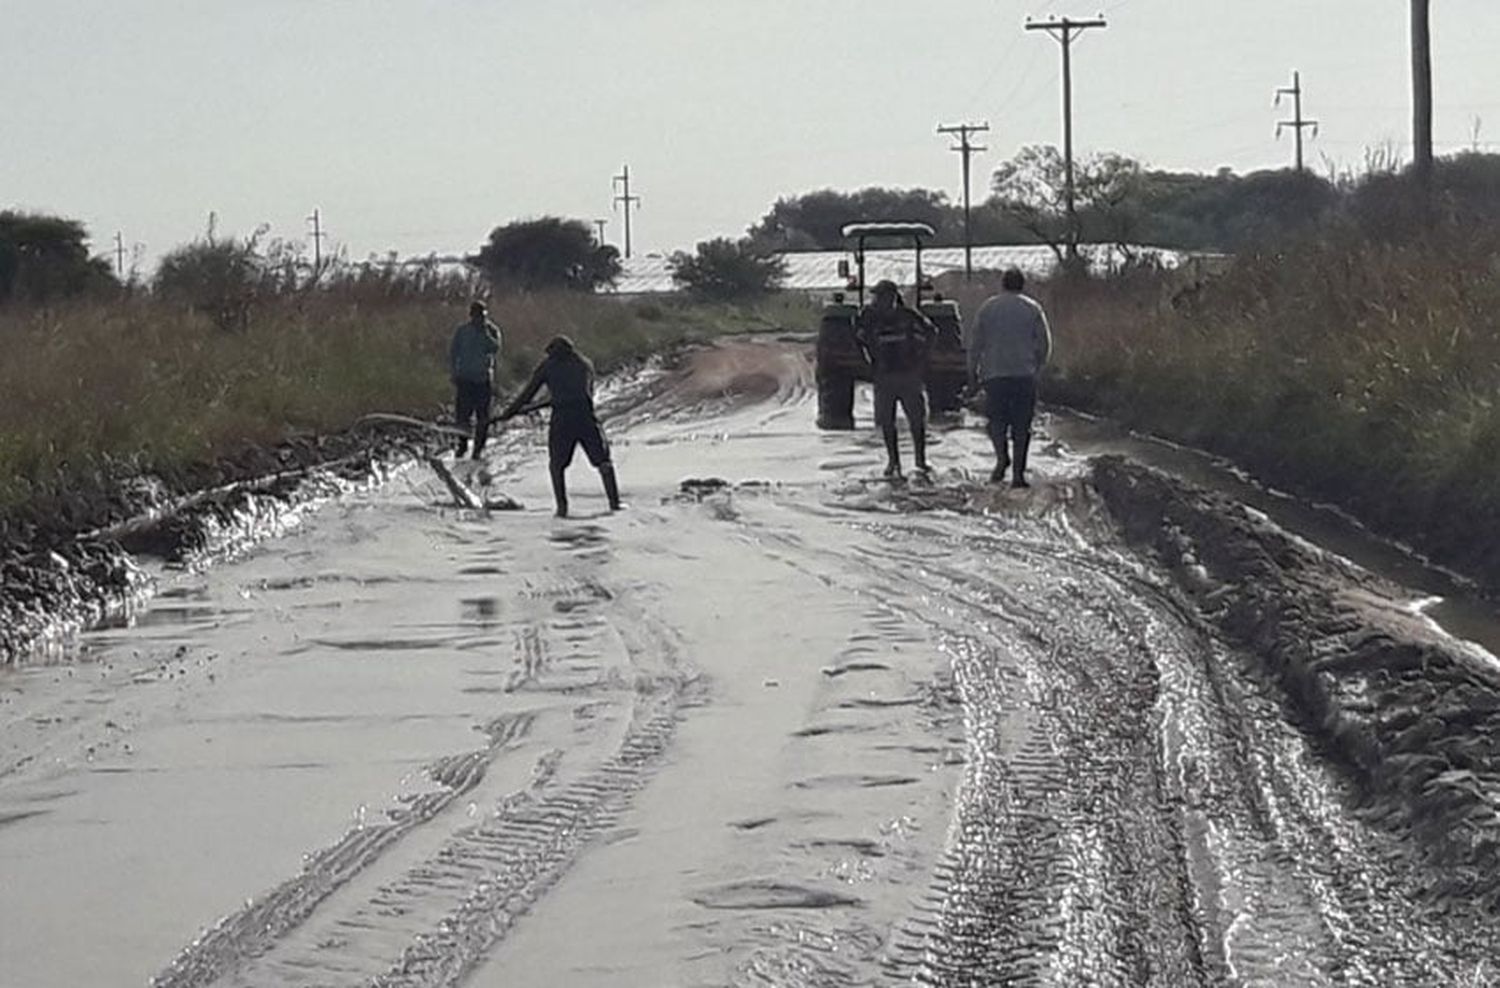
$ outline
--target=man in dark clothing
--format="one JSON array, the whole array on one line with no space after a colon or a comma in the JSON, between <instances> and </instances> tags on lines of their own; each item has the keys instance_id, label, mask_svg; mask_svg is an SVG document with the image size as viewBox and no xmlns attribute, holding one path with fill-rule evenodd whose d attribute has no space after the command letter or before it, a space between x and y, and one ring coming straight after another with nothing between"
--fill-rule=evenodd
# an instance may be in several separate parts
<instances>
[{"instance_id":1,"label":"man in dark clothing","mask_svg":"<svg viewBox=\"0 0 1500 988\"><path fill-rule=\"evenodd\" d=\"M978 312L967 346L970 380L985 389L989 432L997 460L990 481L1000 483L1013 462L1013 488L1030 487L1026 476L1038 380L1051 354L1051 333L1042 305L1023 293L1026 284L1023 272L1013 268L1003 274L1002 293L987 300ZM1007 451L1007 434L1013 444L1014 460Z\"/></svg>"},{"instance_id":2,"label":"man in dark clothing","mask_svg":"<svg viewBox=\"0 0 1500 988\"><path fill-rule=\"evenodd\" d=\"M475 301L470 305L470 319L455 329L449 349L450 374L455 388L455 423L460 429L468 430L472 421L474 433L473 460L480 460L488 437L493 390L493 364L501 345L499 328L487 318L487 310L483 302ZM468 448L468 438L457 442L456 455L463 458Z\"/></svg>"},{"instance_id":3,"label":"man in dark clothing","mask_svg":"<svg viewBox=\"0 0 1500 988\"><path fill-rule=\"evenodd\" d=\"M548 343L544 360L536 369L525 387L502 413L502 419L512 418L531 402L544 384L549 391L552 414L549 429L549 468L558 517L568 517L568 508L565 473L572 461L575 448L581 445L590 463L599 471L611 511L619 511L622 506L609 446L597 418L593 402L594 370L591 362L579 352L566 336L558 336Z\"/></svg>"},{"instance_id":4,"label":"man in dark clothing","mask_svg":"<svg viewBox=\"0 0 1500 988\"><path fill-rule=\"evenodd\" d=\"M931 474L926 457L926 411L924 381L928 352L936 334L936 328L922 315L904 304L894 282L883 280L874 286L871 302L862 309L857 319L856 336L873 369L875 412L875 422L882 431L888 458L884 476L895 479L902 475L895 415L898 403L904 412L912 433L916 471L923 475Z\"/></svg>"}]
</instances>

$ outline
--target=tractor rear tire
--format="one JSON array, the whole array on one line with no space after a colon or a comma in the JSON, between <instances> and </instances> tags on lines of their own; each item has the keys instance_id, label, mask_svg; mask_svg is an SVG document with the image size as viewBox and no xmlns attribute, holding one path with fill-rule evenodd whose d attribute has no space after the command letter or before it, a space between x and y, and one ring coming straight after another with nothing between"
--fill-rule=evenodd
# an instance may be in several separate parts
<instances>
[{"instance_id":1,"label":"tractor rear tire","mask_svg":"<svg viewBox=\"0 0 1500 988\"><path fill-rule=\"evenodd\" d=\"M818 379L818 406L817 425L819 429L847 431L855 428L854 414L853 410L855 385L854 376L829 374Z\"/></svg>"}]
</instances>

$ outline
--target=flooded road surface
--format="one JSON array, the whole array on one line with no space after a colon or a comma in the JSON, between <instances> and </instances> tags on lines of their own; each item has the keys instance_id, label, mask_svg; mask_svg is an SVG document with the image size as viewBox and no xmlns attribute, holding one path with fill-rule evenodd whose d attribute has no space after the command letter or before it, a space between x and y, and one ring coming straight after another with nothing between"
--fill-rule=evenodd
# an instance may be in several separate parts
<instances>
[{"instance_id":1,"label":"flooded road surface","mask_svg":"<svg viewBox=\"0 0 1500 988\"><path fill-rule=\"evenodd\" d=\"M586 465L573 469L575 519L552 520L537 431L518 425L498 442L499 484L531 509L489 516L439 507L436 480L417 472L323 508L294 533L202 574L172 576L130 627L92 632L69 661L0 672L0 984L216 986L1109 985L1485 985L1497 983L1500 937L1462 908L1421 905L1422 875L1398 841L1350 813L1341 783L1243 657L1218 640L1157 571L1121 544L1078 459L1052 445L1036 459L1040 484L1027 494L985 489L986 444L975 429L942 433L934 488L892 488L873 479L883 459L875 435L816 433L806 360L788 346L744 342L698 356L611 423L629 511L610 517Z\"/></svg>"}]
</instances>

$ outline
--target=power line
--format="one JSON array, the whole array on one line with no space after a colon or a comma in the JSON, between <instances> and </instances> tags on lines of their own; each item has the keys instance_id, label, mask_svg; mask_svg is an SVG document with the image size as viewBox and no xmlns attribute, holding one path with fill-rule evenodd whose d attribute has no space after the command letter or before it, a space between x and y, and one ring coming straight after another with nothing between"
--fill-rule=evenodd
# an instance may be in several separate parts
<instances>
[{"instance_id":1,"label":"power line","mask_svg":"<svg viewBox=\"0 0 1500 988\"><path fill-rule=\"evenodd\" d=\"M1068 252L1070 259L1077 259L1079 235L1076 211L1073 145L1071 47L1077 36L1090 29L1108 27L1106 20L1101 16L1095 19L1079 21L1064 18L1035 23L1028 18L1024 29L1045 31L1060 43L1062 53L1065 176L1065 199L1068 230Z\"/></svg>"},{"instance_id":2,"label":"power line","mask_svg":"<svg viewBox=\"0 0 1500 988\"><path fill-rule=\"evenodd\" d=\"M988 150L986 146L973 145L970 140L970 134L989 131L989 123L979 124L964 123L953 125L939 125L936 130L940 134L958 134L960 143L950 149L960 154L962 158L965 275L966 279L972 278L972 239L970 185L970 164L973 154Z\"/></svg>"},{"instance_id":3,"label":"power line","mask_svg":"<svg viewBox=\"0 0 1500 988\"><path fill-rule=\"evenodd\" d=\"M1293 130L1295 135L1295 166L1298 173L1304 172L1304 143L1303 132L1308 128L1312 129L1314 136L1318 133L1319 124L1317 120L1304 120L1302 105L1303 91L1300 80L1300 72L1294 71L1293 83L1292 87L1284 87L1276 89L1276 101L1275 105L1279 106L1283 96L1292 96L1294 103L1294 119L1290 121L1278 121L1276 131L1278 139L1284 130L1289 129Z\"/></svg>"},{"instance_id":4,"label":"power line","mask_svg":"<svg viewBox=\"0 0 1500 988\"><path fill-rule=\"evenodd\" d=\"M606 243L606 230L608 219L595 219L592 221L597 230L597 237L598 243L602 248Z\"/></svg>"},{"instance_id":5,"label":"power line","mask_svg":"<svg viewBox=\"0 0 1500 988\"><path fill-rule=\"evenodd\" d=\"M624 207L624 258L630 259L632 251L631 228L631 209L633 204L637 210L640 206L641 198L630 193L630 175L628 165L623 165L621 174L613 177L614 187L621 190L613 198L612 207L617 209L622 203Z\"/></svg>"}]
</instances>

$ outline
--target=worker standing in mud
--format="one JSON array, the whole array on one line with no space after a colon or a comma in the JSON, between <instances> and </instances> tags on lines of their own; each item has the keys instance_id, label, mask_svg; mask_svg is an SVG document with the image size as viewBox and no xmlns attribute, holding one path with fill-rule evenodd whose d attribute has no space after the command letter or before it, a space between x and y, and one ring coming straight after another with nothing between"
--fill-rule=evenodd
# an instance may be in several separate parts
<instances>
[{"instance_id":1,"label":"worker standing in mud","mask_svg":"<svg viewBox=\"0 0 1500 988\"><path fill-rule=\"evenodd\" d=\"M467 431L473 422L473 460L480 460L488 438L493 391L493 365L501 346L500 329L488 319L485 303L476 300L470 305L469 320L457 327L453 334L449 350L450 375L455 389L455 422L458 428ZM455 454L461 459L468 449L469 440L466 436L458 441Z\"/></svg>"},{"instance_id":2,"label":"worker standing in mud","mask_svg":"<svg viewBox=\"0 0 1500 988\"><path fill-rule=\"evenodd\" d=\"M926 455L926 409L924 381L928 353L937 330L923 315L905 305L894 282L884 279L873 286L871 302L858 313L855 336L873 368L875 420L882 432L888 457L884 476L895 480L902 476L895 408L901 405L912 434L916 472L923 476L931 475Z\"/></svg>"},{"instance_id":3,"label":"worker standing in mud","mask_svg":"<svg viewBox=\"0 0 1500 988\"><path fill-rule=\"evenodd\" d=\"M594 367L567 336L556 336L547 344L545 357L536 369L525 387L505 409L500 418L508 419L520 413L534 398L542 385L548 388L552 412L548 438L549 469L558 518L566 518L569 511L565 475L577 447L581 446L590 462L600 474L611 511L619 511L622 506L609 446L597 417L593 401Z\"/></svg>"},{"instance_id":4,"label":"worker standing in mud","mask_svg":"<svg viewBox=\"0 0 1500 988\"><path fill-rule=\"evenodd\" d=\"M1002 483L1007 469L1014 465L1012 488L1029 488L1026 472L1037 393L1037 381L1051 354L1051 331L1042 305L1024 293L1026 279L1020 270L1012 268L1003 273L1001 293L991 297L979 308L967 345L970 383L984 388L988 431L995 451L996 465L991 475L991 483ZM1007 434L1015 457L1007 451Z\"/></svg>"}]
</instances>

